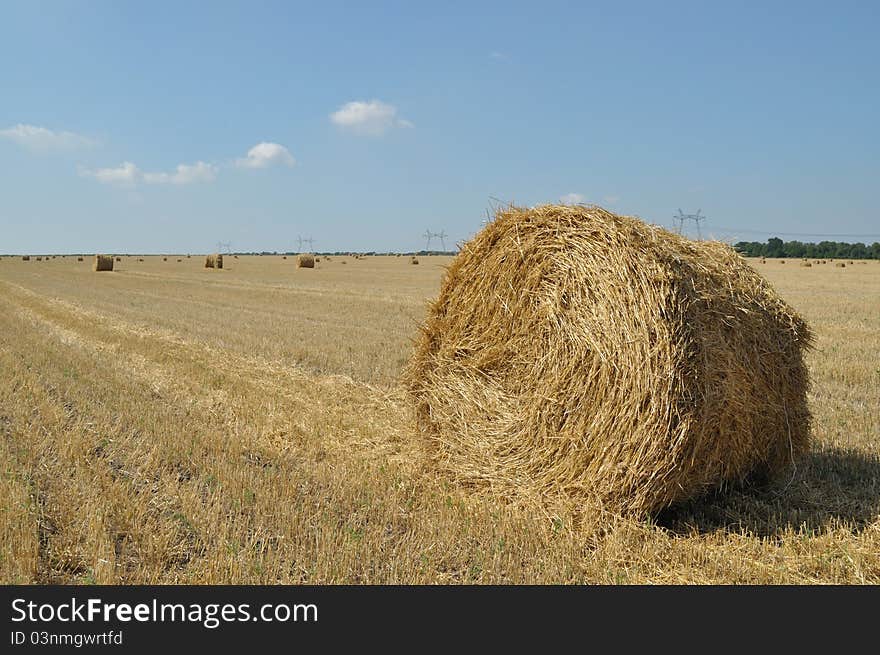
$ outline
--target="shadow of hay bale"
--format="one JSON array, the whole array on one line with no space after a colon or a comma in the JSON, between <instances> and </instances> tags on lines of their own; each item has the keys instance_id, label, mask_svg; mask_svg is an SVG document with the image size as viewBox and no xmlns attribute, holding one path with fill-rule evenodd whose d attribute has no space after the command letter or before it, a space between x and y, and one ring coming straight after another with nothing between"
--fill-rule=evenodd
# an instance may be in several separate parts
<instances>
[{"instance_id":1,"label":"shadow of hay bale","mask_svg":"<svg viewBox=\"0 0 880 655\"><path fill-rule=\"evenodd\" d=\"M655 516L654 524L680 535L704 534L719 531L753 534L759 537L778 537L787 531L817 533L829 528L847 525L857 534L880 517L880 456L835 447L810 452L800 463L795 477L770 484L762 480L756 480L666 509Z\"/></svg>"}]
</instances>

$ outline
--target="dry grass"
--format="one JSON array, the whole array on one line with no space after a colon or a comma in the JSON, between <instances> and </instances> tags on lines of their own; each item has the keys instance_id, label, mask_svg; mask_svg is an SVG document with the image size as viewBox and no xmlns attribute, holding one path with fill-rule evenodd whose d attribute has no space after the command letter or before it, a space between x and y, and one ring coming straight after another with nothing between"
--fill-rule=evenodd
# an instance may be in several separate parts
<instances>
[{"instance_id":1,"label":"dry grass","mask_svg":"<svg viewBox=\"0 0 880 655\"><path fill-rule=\"evenodd\" d=\"M655 583L880 583L880 306L880 265L857 266L843 273L824 266L806 275L798 267L761 265L760 271L815 330L818 346L806 357L812 381L813 446L792 479L762 487L735 488L686 503L650 520L584 515L568 504L508 503L452 485L426 467L414 436L414 419L397 382L428 299L436 296L447 257L429 257L414 269L391 257L368 257L353 267L328 265L317 275L298 275L275 257L242 257L222 276L206 275L196 257L170 269L157 257L143 257L98 283L87 267L56 265L37 268L12 260L0 270L0 507L0 580L26 582L175 583L432 583L650 582ZM102 371L102 384L94 385L94 370Z\"/></svg>"}]
</instances>

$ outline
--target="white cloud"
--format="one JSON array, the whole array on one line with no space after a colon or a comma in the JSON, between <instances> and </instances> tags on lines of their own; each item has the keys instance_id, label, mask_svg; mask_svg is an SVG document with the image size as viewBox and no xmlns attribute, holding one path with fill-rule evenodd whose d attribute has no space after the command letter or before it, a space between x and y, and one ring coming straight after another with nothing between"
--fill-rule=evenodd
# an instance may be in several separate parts
<instances>
[{"instance_id":1,"label":"white cloud","mask_svg":"<svg viewBox=\"0 0 880 655\"><path fill-rule=\"evenodd\" d=\"M78 134L66 131L54 131L44 127L25 124L18 124L12 127L0 130L0 137L14 142L21 146L33 151L68 150L96 145L93 140Z\"/></svg>"},{"instance_id":2,"label":"white cloud","mask_svg":"<svg viewBox=\"0 0 880 655\"><path fill-rule=\"evenodd\" d=\"M200 182L211 182L216 178L217 166L200 161L193 165L182 164L178 165L174 172L143 172L134 163L126 162L115 168L105 168L93 170L80 169L79 174L84 177L89 177L105 184L114 184L122 186L133 186L141 182L149 184L166 184L183 185Z\"/></svg>"},{"instance_id":3,"label":"white cloud","mask_svg":"<svg viewBox=\"0 0 880 655\"><path fill-rule=\"evenodd\" d=\"M141 172L132 162L123 162L118 168L103 168L92 171L85 169L80 169L79 174L84 177L89 177L93 178L99 182L107 184L118 184L124 186L132 186L141 178Z\"/></svg>"},{"instance_id":4,"label":"white cloud","mask_svg":"<svg viewBox=\"0 0 880 655\"><path fill-rule=\"evenodd\" d=\"M491 59L499 61L506 61L510 58L505 54L498 51L493 51L488 55Z\"/></svg>"},{"instance_id":5,"label":"white cloud","mask_svg":"<svg viewBox=\"0 0 880 655\"><path fill-rule=\"evenodd\" d=\"M241 168L266 168L273 165L281 165L292 166L296 163L294 158L287 148L279 144L270 142L261 142L253 147L249 150L246 157L237 159L235 165Z\"/></svg>"},{"instance_id":6,"label":"white cloud","mask_svg":"<svg viewBox=\"0 0 880 655\"><path fill-rule=\"evenodd\" d=\"M583 203L585 199L583 195L578 193L569 193L560 197L560 203L567 205L573 205Z\"/></svg>"},{"instance_id":7,"label":"white cloud","mask_svg":"<svg viewBox=\"0 0 880 655\"><path fill-rule=\"evenodd\" d=\"M330 115L331 121L339 127L361 135L380 136L394 127L407 128L414 127L413 123L407 120L397 118L397 108L377 100L370 101L356 101L348 102Z\"/></svg>"},{"instance_id":8,"label":"white cloud","mask_svg":"<svg viewBox=\"0 0 880 655\"><path fill-rule=\"evenodd\" d=\"M183 164L179 164L173 172L143 173L143 181L150 184L166 184L183 185L201 182L212 182L216 177L218 169L217 166L200 161L191 165Z\"/></svg>"}]
</instances>

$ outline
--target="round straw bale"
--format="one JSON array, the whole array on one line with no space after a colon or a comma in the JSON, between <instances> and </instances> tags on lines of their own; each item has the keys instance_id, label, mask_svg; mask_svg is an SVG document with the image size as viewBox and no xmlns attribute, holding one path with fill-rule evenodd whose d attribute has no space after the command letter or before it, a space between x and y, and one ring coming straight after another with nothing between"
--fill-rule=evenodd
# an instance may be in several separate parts
<instances>
[{"instance_id":1,"label":"round straw bale","mask_svg":"<svg viewBox=\"0 0 880 655\"><path fill-rule=\"evenodd\" d=\"M837 262L839 263L835 263L835 267L841 268L845 268L846 266L847 265L843 262Z\"/></svg>"},{"instance_id":2,"label":"round straw bale","mask_svg":"<svg viewBox=\"0 0 880 655\"><path fill-rule=\"evenodd\" d=\"M205 264L205 268L210 268L223 269L223 254L214 254L206 256Z\"/></svg>"},{"instance_id":3,"label":"round straw bale","mask_svg":"<svg viewBox=\"0 0 880 655\"><path fill-rule=\"evenodd\" d=\"M741 257L721 242L693 241L631 217L619 216L598 207L546 205L530 209L506 208L465 246L446 271L438 298L431 305L403 379L415 408L422 443L437 469L459 481L513 497L517 492L567 496L589 505L635 514L651 513L699 494L760 475L772 476L787 471L808 446L810 418L806 397L809 382L803 354L813 341L809 327Z\"/></svg>"},{"instance_id":4,"label":"round straw bale","mask_svg":"<svg viewBox=\"0 0 880 655\"><path fill-rule=\"evenodd\" d=\"M21 257L22 261L30 261L30 256L26 255Z\"/></svg>"},{"instance_id":5,"label":"round straw bale","mask_svg":"<svg viewBox=\"0 0 880 655\"><path fill-rule=\"evenodd\" d=\"M808 262L802 262L801 265L803 267L812 267L812 264Z\"/></svg>"},{"instance_id":6,"label":"round straw bale","mask_svg":"<svg viewBox=\"0 0 880 655\"><path fill-rule=\"evenodd\" d=\"M78 256L77 259L78 263L79 262L85 261L84 260L82 256Z\"/></svg>"},{"instance_id":7,"label":"round straw bale","mask_svg":"<svg viewBox=\"0 0 880 655\"><path fill-rule=\"evenodd\" d=\"M315 259L314 255L310 254L302 254L297 256L296 264L297 268L314 268L315 264Z\"/></svg>"},{"instance_id":8,"label":"round straw bale","mask_svg":"<svg viewBox=\"0 0 880 655\"><path fill-rule=\"evenodd\" d=\"M113 256L107 255L97 254L94 256L93 269L95 271L113 271L114 261Z\"/></svg>"},{"instance_id":9,"label":"round straw bale","mask_svg":"<svg viewBox=\"0 0 880 655\"><path fill-rule=\"evenodd\" d=\"M419 260L414 256L412 257L411 258L411 264L415 265L419 264Z\"/></svg>"},{"instance_id":10,"label":"round straw bale","mask_svg":"<svg viewBox=\"0 0 880 655\"><path fill-rule=\"evenodd\" d=\"M121 257L116 257L115 260L117 262L121 262Z\"/></svg>"}]
</instances>

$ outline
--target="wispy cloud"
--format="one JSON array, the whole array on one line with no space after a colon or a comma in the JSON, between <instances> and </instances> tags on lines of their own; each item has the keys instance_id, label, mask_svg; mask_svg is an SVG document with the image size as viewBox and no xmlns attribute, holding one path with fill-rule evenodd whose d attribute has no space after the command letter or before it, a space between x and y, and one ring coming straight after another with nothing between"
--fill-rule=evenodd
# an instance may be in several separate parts
<instances>
[{"instance_id":1,"label":"wispy cloud","mask_svg":"<svg viewBox=\"0 0 880 655\"><path fill-rule=\"evenodd\" d=\"M288 149L280 144L269 142L261 142L250 149L245 158L240 158L235 161L235 166L241 168L261 169L275 165L294 166L296 162L294 158Z\"/></svg>"},{"instance_id":2,"label":"wispy cloud","mask_svg":"<svg viewBox=\"0 0 880 655\"><path fill-rule=\"evenodd\" d=\"M560 197L560 202L565 205L572 205L579 204L584 202L585 198L582 194L578 193L569 193Z\"/></svg>"},{"instance_id":3,"label":"wispy cloud","mask_svg":"<svg viewBox=\"0 0 880 655\"><path fill-rule=\"evenodd\" d=\"M96 142L92 139L69 131L56 131L44 127L25 124L18 124L0 131L0 137L13 142L31 151L44 152L55 150L70 150L94 146Z\"/></svg>"},{"instance_id":4,"label":"wispy cloud","mask_svg":"<svg viewBox=\"0 0 880 655\"><path fill-rule=\"evenodd\" d=\"M603 197L603 203L609 205L614 205L620 201L620 197L615 195L610 195Z\"/></svg>"},{"instance_id":5,"label":"wispy cloud","mask_svg":"<svg viewBox=\"0 0 880 655\"><path fill-rule=\"evenodd\" d=\"M179 164L173 172L144 173L143 178L147 184L163 184L184 185L202 182L212 182L216 177L218 170L217 166L201 161L199 161L194 164Z\"/></svg>"},{"instance_id":6,"label":"wispy cloud","mask_svg":"<svg viewBox=\"0 0 880 655\"><path fill-rule=\"evenodd\" d=\"M129 187L142 183L151 184L161 184L184 185L202 182L212 182L216 177L218 168L214 165L199 161L194 164L179 164L173 172L144 172L131 162L123 162L120 166L113 168L101 168L94 170L79 168L79 174L83 177L91 178L101 183Z\"/></svg>"},{"instance_id":7,"label":"wispy cloud","mask_svg":"<svg viewBox=\"0 0 880 655\"><path fill-rule=\"evenodd\" d=\"M380 136L393 128L410 128L415 127L411 121L397 118L397 108L392 105L374 99L369 101L356 101L348 102L330 115L330 120L341 128L359 135Z\"/></svg>"},{"instance_id":8,"label":"wispy cloud","mask_svg":"<svg viewBox=\"0 0 880 655\"><path fill-rule=\"evenodd\" d=\"M101 168L94 170L90 170L83 168L78 169L80 176L85 177L92 178L104 184L114 184L122 186L133 186L138 182L141 176L141 172L135 164L126 161L116 168Z\"/></svg>"},{"instance_id":9,"label":"wispy cloud","mask_svg":"<svg viewBox=\"0 0 880 655\"><path fill-rule=\"evenodd\" d=\"M493 51L489 53L489 58L498 61L509 61L509 56L499 51Z\"/></svg>"}]
</instances>

